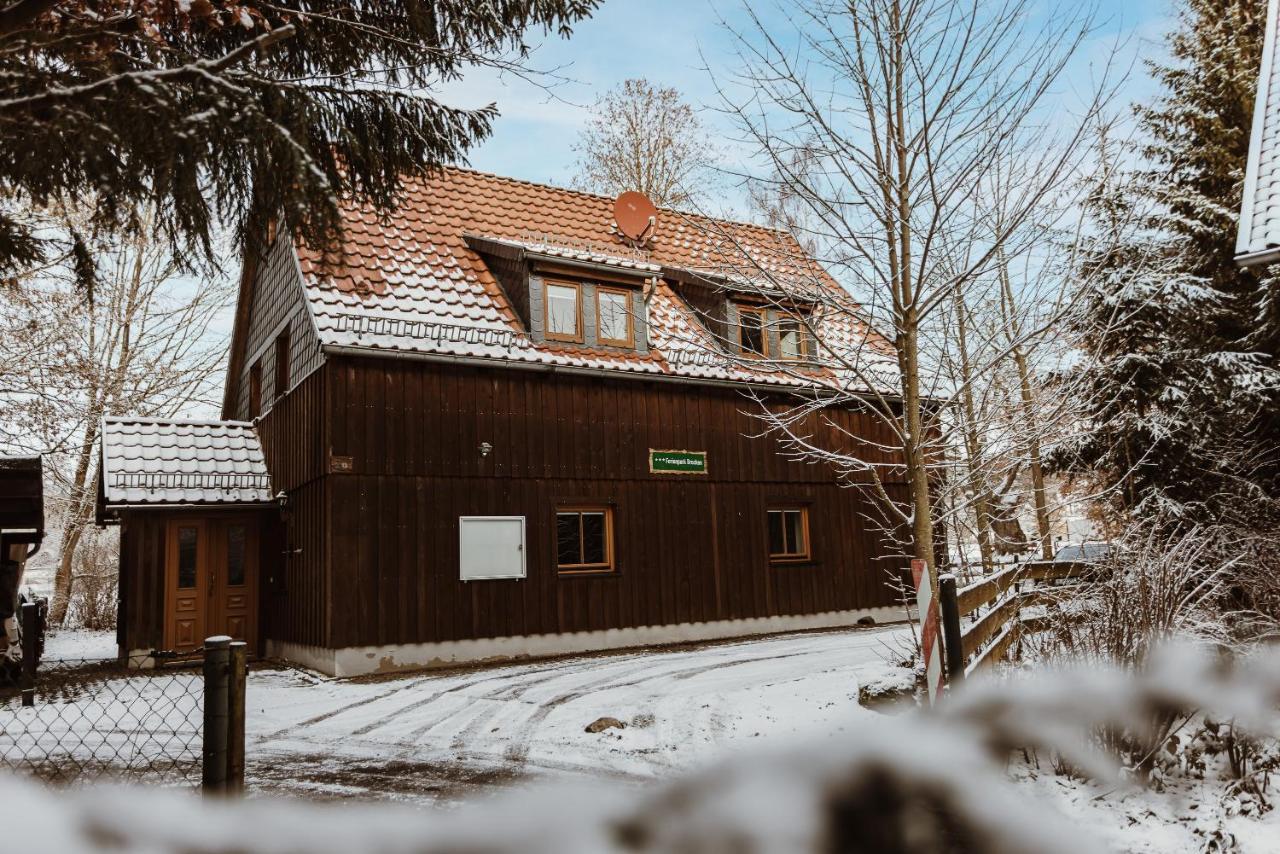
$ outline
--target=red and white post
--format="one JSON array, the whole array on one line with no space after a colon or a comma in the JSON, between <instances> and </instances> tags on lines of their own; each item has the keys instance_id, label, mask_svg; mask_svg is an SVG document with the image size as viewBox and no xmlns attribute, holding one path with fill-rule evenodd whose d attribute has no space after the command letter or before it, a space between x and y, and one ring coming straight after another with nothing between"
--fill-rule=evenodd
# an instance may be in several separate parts
<instances>
[{"instance_id":1,"label":"red and white post","mask_svg":"<svg viewBox=\"0 0 1280 854\"><path fill-rule=\"evenodd\" d=\"M939 607L933 593L925 560L913 559L911 563L912 574L916 590L918 612L921 629L921 647L926 673L926 692L930 705L935 704L940 696L942 672L942 648L939 629Z\"/></svg>"}]
</instances>

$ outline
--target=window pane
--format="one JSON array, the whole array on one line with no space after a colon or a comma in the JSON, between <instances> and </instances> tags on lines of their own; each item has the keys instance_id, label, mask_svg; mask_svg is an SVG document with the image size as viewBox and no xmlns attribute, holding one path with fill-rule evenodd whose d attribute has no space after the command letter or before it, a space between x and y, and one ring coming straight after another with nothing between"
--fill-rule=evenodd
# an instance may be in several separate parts
<instances>
[{"instance_id":1,"label":"window pane","mask_svg":"<svg viewBox=\"0 0 1280 854\"><path fill-rule=\"evenodd\" d=\"M806 553L803 519L803 511L786 511L786 540L788 548L788 553L798 555Z\"/></svg>"},{"instance_id":2,"label":"window pane","mask_svg":"<svg viewBox=\"0 0 1280 854\"><path fill-rule=\"evenodd\" d=\"M242 525L233 525L228 528L227 553L227 584L231 586L242 586L245 582L246 536L246 528Z\"/></svg>"},{"instance_id":3,"label":"window pane","mask_svg":"<svg viewBox=\"0 0 1280 854\"><path fill-rule=\"evenodd\" d=\"M179 527L178 532L178 588L187 589L196 587L197 573L197 539L198 533L196 527Z\"/></svg>"},{"instance_id":4,"label":"window pane","mask_svg":"<svg viewBox=\"0 0 1280 854\"><path fill-rule=\"evenodd\" d=\"M801 324L797 320L787 318L780 321L778 325L779 329L779 337L780 355L786 359L798 359L804 356Z\"/></svg>"},{"instance_id":5,"label":"window pane","mask_svg":"<svg viewBox=\"0 0 1280 854\"><path fill-rule=\"evenodd\" d=\"M275 375L276 379L275 386L275 397L280 397L288 390L289 376L290 371L289 356L290 341L288 331L277 336L275 348Z\"/></svg>"},{"instance_id":6,"label":"window pane","mask_svg":"<svg viewBox=\"0 0 1280 854\"><path fill-rule=\"evenodd\" d=\"M576 336L578 331L577 327L578 315L578 292L577 288L549 284L546 288L547 310L547 333L555 335Z\"/></svg>"},{"instance_id":7,"label":"window pane","mask_svg":"<svg viewBox=\"0 0 1280 854\"><path fill-rule=\"evenodd\" d=\"M764 342L764 331L761 313L755 311L739 309L741 334L740 341L742 351L760 354L765 353Z\"/></svg>"},{"instance_id":8,"label":"window pane","mask_svg":"<svg viewBox=\"0 0 1280 854\"><path fill-rule=\"evenodd\" d=\"M583 563L590 564L604 564L608 563L607 552L605 514L598 512L582 513L582 549Z\"/></svg>"},{"instance_id":9,"label":"window pane","mask_svg":"<svg viewBox=\"0 0 1280 854\"><path fill-rule=\"evenodd\" d=\"M779 511L768 511L768 520L769 553L773 555L784 554L786 550L785 540L783 530L783 513Z\"/></svg>"},{"instance_id":10,"label":"window pane","mask_svg":"<svg viewBox=\"0 0 1280 854\"><path fill-rule=\"evenodd\" d=\"M601 290L598 294L599 308L600 340L619 341L626 341L630 339L628 324L628 299L626 294Z\"/></svg>"},{"instance_id":11,"label":"window pane","mask_svg":"<svg viewBox=\"0 0 1280 854\"><path fill-rule=\"evenodd\" d=\"M557 513L557 563L562 566L580 564L579 514L575 513Z\"/></svg>"}]
</instances>

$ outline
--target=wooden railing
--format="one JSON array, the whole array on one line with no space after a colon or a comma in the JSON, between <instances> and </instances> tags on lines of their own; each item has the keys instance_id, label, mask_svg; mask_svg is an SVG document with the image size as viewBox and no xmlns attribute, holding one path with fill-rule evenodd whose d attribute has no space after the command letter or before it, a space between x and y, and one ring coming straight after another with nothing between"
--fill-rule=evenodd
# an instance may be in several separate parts
<instances>
[{"instance_id":1,"label":"wooden railing","mask_svg":"<svg viewBox=\"0 0 1280 854\"><path fill-rule=\"evenodd\" d=\"M1048 603L1061 594L1061 590L1040 588L1024 590L1023 583L1078 578L1097 570L1096 565L1080 562L1052 561L1035 561L1018 564L962 588L956 588L953 576L944 576L941 581L941 613L950 682L955 682L978 669L991 666L1005 658L1010 648L1020 636L1043 631L1051 626L1050 619L1044 616L1023 617L1025 609ZM978 619L966 622L966 618L980 611Z\"/></svg>"}]
</instances>

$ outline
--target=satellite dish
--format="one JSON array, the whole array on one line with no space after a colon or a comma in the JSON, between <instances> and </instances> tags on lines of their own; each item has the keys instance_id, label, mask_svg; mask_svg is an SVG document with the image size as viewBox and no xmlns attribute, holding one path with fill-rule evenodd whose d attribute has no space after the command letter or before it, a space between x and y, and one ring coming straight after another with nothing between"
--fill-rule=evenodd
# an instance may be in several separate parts
<instances>
[{"instance_id":1,"label":"satellite dish","mask_svg":"<svg viewBox=\"0 0 1280 854\"><path fill-rule=\"evenodd\" d=\"M642 193L635 191L626 191L618 196L614 204L614 218L620 232L630 239L639 241L647 235L656 224L658 211L652 202Z\"/></svg>"}]
</instances>

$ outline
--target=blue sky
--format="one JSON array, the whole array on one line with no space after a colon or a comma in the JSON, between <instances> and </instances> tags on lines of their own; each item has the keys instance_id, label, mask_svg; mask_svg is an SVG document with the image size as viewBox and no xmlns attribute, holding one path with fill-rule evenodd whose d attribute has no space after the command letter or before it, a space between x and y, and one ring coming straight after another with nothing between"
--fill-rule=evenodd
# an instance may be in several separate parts
<instances>
[{"instance_id":1,"label":"blue sky","mask_svg":"<svg viewBox=\"0 0 1280 854\"><path fill-rule=\"evenodd\" d=\"M708 66L723 75L737 67L732 40L719 24L721 16L731 19L740 11L740 0L606 0L591 18L579 23L570 39L538 38L532 66L556 70L569 80L554 87L552 95L521 79L480 72L446 88L445 99L454 105L472 107L495 101L502 112L492 137L475 149L470 159L474 168L534 181L562 184L571 183L575 157L572 147L596 97L630 77L645 77L653 83L676 88L695 106L704 107L703 119L715 132L727 130L713 110L716 98ZM1083 80L1089 75L1088 58L1104 56L1119 39L1127 60L1163 55L1162 35L1174 25L1174 0L1100 0L1100 29L1074 72ZM1136 68L1121 99L1129 104L1147 99L1155 90L1141 68ZM761 0L754 5L766 11L775 0Z\"/></svg>"}]
</instances>

